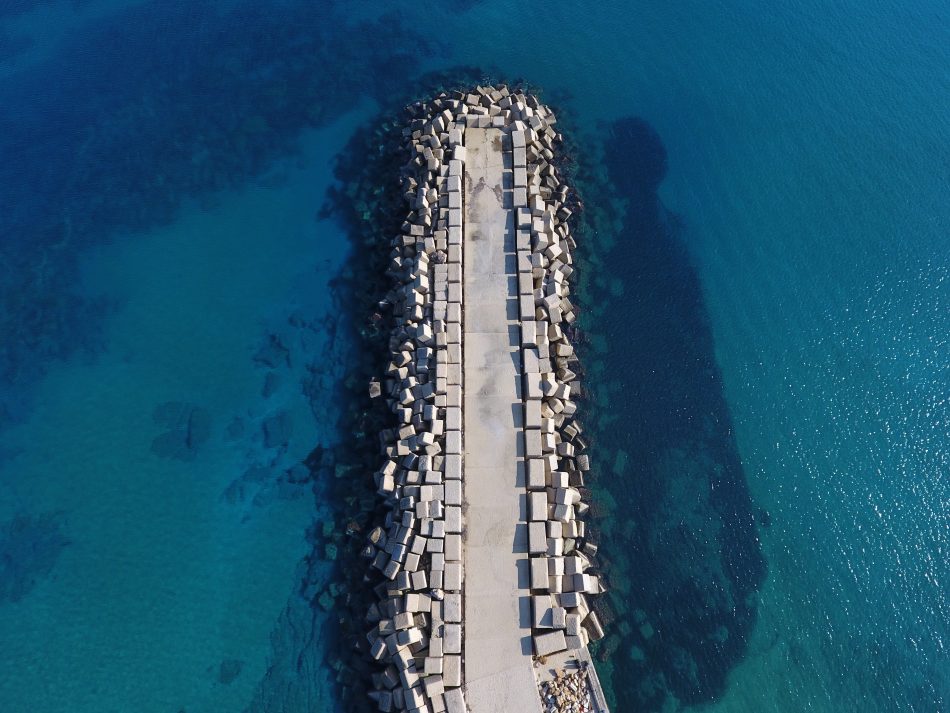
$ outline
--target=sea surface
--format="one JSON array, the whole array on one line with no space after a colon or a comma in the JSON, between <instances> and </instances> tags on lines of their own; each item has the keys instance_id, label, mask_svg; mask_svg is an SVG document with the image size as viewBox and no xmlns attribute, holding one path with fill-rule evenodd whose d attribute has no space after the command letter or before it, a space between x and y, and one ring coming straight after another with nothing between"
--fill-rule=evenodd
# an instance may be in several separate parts
<instances>
[{"instance_id":1,"label":"sea surface","mask_svg":"<svg viewBox=\"0 0 950 713\"><path fill-rule=\"evenodd\" d=\"M587 398L582 406L594 460L594 526L610 591L602 600L609 635L593 652L616 711L844 711L937 713L950 707L950 5L934 0L599 2L242 0L5 0L0 9L0 710L11 713L287 713L344 710L338 619L341 505L328 496L353 476L324 455L349 443L340 386L356 373L355 324L340 277L362 259L337 202L374 200L348 191L337 157L354 137L388 119L398 102L463 77L526 82L558 109L576 161L575 181L585 206L580 255Z\"/></svg>"}]
</instances>

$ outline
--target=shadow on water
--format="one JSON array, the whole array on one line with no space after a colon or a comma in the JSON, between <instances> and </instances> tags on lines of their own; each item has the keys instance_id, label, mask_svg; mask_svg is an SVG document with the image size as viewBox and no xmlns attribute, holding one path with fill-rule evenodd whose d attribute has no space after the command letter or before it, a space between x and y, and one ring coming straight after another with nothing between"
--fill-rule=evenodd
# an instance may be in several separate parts
<instances>
[{"instance_id":1,"label":"shadow on water","mask_svg":"<svg viewBox=\"0 0 950 713\"><path fill-rule=\"evenodd\" d=\"M758 542L756 516L737 450L700 283L681 237L684 226L662 206L656 192L667 171L666 151L654 129L640 118L624 118L612 124L603 161L607 174L596 180L578 168L580 194L614 197L586 207L588 276L581 297L591 306L581 322L590 340L584 356L592 403L587 407L595 441L592 452L599 476L594 485L597 521L611 591L604 604L609 634L598 650L621 708L633 702L642 710L659 710L673 698L683 703L709 702L724 694L728 672L743 658L756 616L757 592L766 576L766 563ZM768 526L763 513L759 525Z\"/></svg>"}]
</instances>

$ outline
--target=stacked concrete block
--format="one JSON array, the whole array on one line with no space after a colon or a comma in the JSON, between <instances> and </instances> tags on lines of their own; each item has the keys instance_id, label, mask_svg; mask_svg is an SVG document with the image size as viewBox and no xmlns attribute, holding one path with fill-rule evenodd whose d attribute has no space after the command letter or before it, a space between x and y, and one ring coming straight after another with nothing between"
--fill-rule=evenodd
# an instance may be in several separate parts
<instances>
[{"instance_id":1,"label":"stacked concrete block","mask_svg":"<svg viewBox=\"0 0 950 713\"><path fill-rule=\"evenodd\" d=\"M552 112L532 97L513 96L508 106L513 115L510 132L516 236L523 375L525 474L532 602L544 610L534 612L534 642L536 655L542 656L586 646L590 640L603 637L602 627L590 607L589 597L602 591L599 577L590 571L593 562L585 552L597 549L586 543L586 527L581 517L588 507L583 498L584 473L590 468L581 426L576 417L576 357L570 340L577 311L571 300L574 242L568 221L572 214L567 202L570 190L561 180L552 161L559 136L553 127L556 120Z\"/></svg>"},{"instance_id":2,"label":"stacked concrete block","mask_svg":"<svg viewBox=\"0 0 950 713\"><path fill-rule=\"evenodd\" d=\"M370 534L368 552L383 581L375 588L380 598L367 612L368 650L381 669L373 677L376 689L368 693L381 711L457 711L461 700L463 636L461 596L464 583L462 533L462 268L462 192L466 104L444 94L429 102L406 107L411 119L404 133L408 160L401 175L409 212L400 234L392 238L390 273L394 283L389 298L397 318L390 338L391 358L379 393L386 397L397 425L381 434L383 462L374 478L387 509L385 521Z\"/></svg>"},{"instance_id":3,"label":"stacked concrete block","mask_svg":"<svg viewBox=\"0 0 950 713\"><path fill-rule=\"evenodd\" d=\"M582 428L577 419L577 368L572 339L577 312L571 299L574 271L572 253L576 245L570 231L569 189L556 168L555 150L560 141L554 113L533 96L501 86L449 93L406 107L411 119L403 133L408 159L401 176L409 213L391 247L392 304L398 318L390 339L392 355L384 380L371 383L371 392L386 397L397 424L381 434L383 461L374 478L388 509L385 521L370 534L367 551L380 575L379 599L368 612L367 650L380 667L371 696L381 711L465 712L463 685L464 626L462 601L465 579L463 554L462 305L465 133L467 127L503 129L510 154L518 272L518 312L521 323L527 521L535 655L540 657L581 648L604 633L589 600L603 589L591 563L597 548L586 540L584 474L590 468Z\"/></svg>"}]
</instances>

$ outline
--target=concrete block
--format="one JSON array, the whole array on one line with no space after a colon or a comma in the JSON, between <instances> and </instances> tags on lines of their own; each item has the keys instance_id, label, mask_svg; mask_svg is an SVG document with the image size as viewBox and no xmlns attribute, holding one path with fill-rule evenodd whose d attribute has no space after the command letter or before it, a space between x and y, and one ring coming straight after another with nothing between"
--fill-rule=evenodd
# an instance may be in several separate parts
<instances>
[{"instance_id":1,"label":"concrete block","mask_svg":"<svg viewBox=\"0 0 950 713\"><path fill-rule=\"evenodd\" d=\"M558 630L533 636L534 649L537 656L547 656L567 649L567 646L563 630Z\"/></svg>"},{"instance_id":2,"label":"concrete block","mask_svg":"<svg viewBox=\"0 0 950 713\"><path fill-rule=\"evenodd\" d=\"M540 400L543 395L541 387L541 379L540 374L533 374L529 373L524 375L524 398L527 400Z\"/></svg>"},{"instance_id":3,"label":"concrete block","mask_svg":"<svg viewBox=\"0 0 950 713\"><path fill-rule=\"evenodd\" d=\"M425 697L421 686L413 687L409 686L407 681L404 680L404 694L406 703L411 710L415 710L424 709L425 703Z\"/></svg>"},{"instance_id":4,"label":"concrete block","mask_svg":"<svg viewBox=\"0 0 950 713\"><path fill-rule=\"evenodd\" d=\"M462 530L462 520L461 507L455 506L446 506L445 511L445 528L447 534L459 534Z\"/></svg>"},{"instance_id":5,"label":"concrete block","mask_svg":"<svg viewBox=\"0 0 950 713\"><path fill-rule=\"evenodd\" d=\"M443 618L446 623L461 623L463 614L462 605L462 598L460 593L455 593L447 592L442 603L443 607Z\"/></svg>"},{"instance_id":6,"label":"concrete block","mask_svg":"<svg viewBox=\"0 0 950 713\"><path fill-rule=\"evenodd\" d=\"M516 225L518 229L525 229L530 230L532 222L532 214L529 208L523 207L519 207L516 211Z\"/></svg>"},{"instance_id":7,"label":"concrete block","mask_svg":"<svg viewBox=\"0 0 950 713\"><path fill-rule=\"evenodd\" d=\"M565 638L568 650L572 651L577 650L583 648L587 645L583 639L579 636L566 635Z\"/></svg>"},{"instance_id":8,"label":"concrete block","mask_svg":"<svg viewBox=\"0 0 950 713\"><path fill-rule=\"evenodd\" d=\"M445 692L442 674L444 665L443 656L434 656L433 658L438 660L438 671L437 675L431 675L429 671L428 662L428 657L426 660L426 671L427 675L423 680L423 684L426 696L430 699L440 696Z\"/></svg>"},{"instance_id":9,"label":"concrete block","mask_svg":"<svg viewBox=\"0 0 950 713\"><path fill-rule=\"evenodd\" d=\"M533 491L528 493L529 517L531 521L539 521L546 522L548 514L548 508L547 495L545 491Z\"/></svg>"},{"instance_id":10,"label":"concrete block","mask_svg":"<svg viewBox=\"0 0 950 713\"><path fill-rule=\"evenodd\" d=\"M553 512L554 519L560 520L562 522L566 522L574 519L574 510L572 505L556 504L554 508L554 514Z\"/></svg>"},{"instance_id":11,"label":"concrete block","mask_svg":"<svg viewBox=\"0 0 950 713\"><path fill-rule=\"evenodd\" d=\"M580 614L576 613L570 613L566 615L565 624L566 634L569 636L580 636L581 623L582 619Z\"/></svg>"},{"instance_id":12,"label":"concrete block","mask_svg":"<svg viewBox=\"0 0 950 713\"><path fill-rule=\"evenodd\" d=\"M530 458L539 458L542 454L542 436L541 431L534 429L524 430L523 434L525 446L525 457ZM526 375L526 379L531 375ZM528 398L532 398L529 393Z\"/></svg>"},{"instance_id":13,"label":"concrete block","mask_svg":"<svg viewBox=\"0 0 950 713\"><path fill-rule=\"evenodd\" d=\"M544 490L545 486L545 470L543 460L537 458L527 459L527 488L530 490Z\"/></svg>"},{"instance_id":14,"label":"concrete block","mask_svg":"<svg viewBox=\"0 0 950 713\"><path fill-rule=\"evenodd\" d=\"M528 524L529 534L529 553L541 555L547 553L547 543L546 528L544 522L531 522Z\"/></svg>"},{"instance_id":15,"label":"concrete block","mask_svg":"<svg viewBox=\"0 0 950 713\"><path fill-rule=\"evenodd\" d=\"M596 612L590 612L583 622L583 627L587 632L591 640L595 641L603 638L604 632Z\"/></svg>"},{"instance_id":16,"label":"concrete block","mask_svg":"<svg viewBox=\"0 0 950 713\"><path fill-rule=\"evenodd\" d=\"M531 565L531 589L547 589L548 585L548 567L547 558L543 557L533 557L530 559Z\"/></svg>"},{"instance_id":17,"label":"concrete block","mask_svg":"<svg viewBox=\"0 0 950 713\"><path fill-rule=\"evenodd\" d=\"M518 277L519 295L531 295L533 291L533 278L531 274L527 274L523 272L520 272Z\"/></svg>"},{"instance_id":18,"label":"concrete block","mask_svg":"<svg viewBox=\"0 0 950 713\"><path fill-rule=\"evenodd\" d=\"M553 619L553 600L550 594L531 596L532 614L532 627L536 629L543 628L548 629L553 627L552 623Z\"/></svg>"},{"instance_id":19,"label":"concrete block","mask_svg":"<svg viewBox=\"0 0 950 713\"><path fill-rule=\"evenodd\" d=\"M461 688L453 688L446 691L445 695L446 713L468 713L468 711Z\"/></svg>"},{"instance_id":20,"label":"concrete block","mask_svg":"<svg viewBox=\"0 0 950 713\"><path fill-rule=\"evenodd\" d=\"M462 478L462 460L460 454L446 454L444 462L445 476L447 480L458 480Z\"/></svg>"},{"instance_id":21,"label":"concrete block","mask_svg":"<svg viewBox=\"0 0 950 713\"><path fill-rule=\"evenodd\" d=\"M528 295L521 295L519 298L519 316L522 321L535 319L535 307L533 298Z\"/></svg>"},{"instance_id":22,"label":"concrete block","mask_svg":"<svg viewBox=\"0 0 950 713\"><path fill-rule=\"evenodd\" d=\"M443 646L445 654L460 654L462 650L462 629L461 624L445 624L444 629ZM572 615L578 619L578 628L580 625L580 617L577 613Z\"/></svg>"},{"instance_id":23,"label":"concrete block","mask_svg":"<svg viewBox=\"0 0 950 713\"><path fill-rule=\"evenodd\" d=\"M462 545L461 536L458 534L447 534L445 537L445 550L444 554L447 561L460 561L462 557Z\"/></svg>"},{"instance_id":24,"label":"concrete block","mask_svg":"<svg viewBox=\"0 0 950 713\"><path fill-rule=\"evenodd\" d=\"M461 562L450 562L445 564L443 580L443 588L450 591L460 591L462 587L463 571Z\"/></svg>"},{"instance_id":25,"label":"concrete block","mask_svg":"<svg viewBox=\"0 0 950 713\"><path fill-rule=\"evenodd\" d=\"M461 685L461 656L457 655L445 655L443 663L443 681L445 686L456 688ZM448 710L448 701L446 701L446 710ZM464 710L464 702L461 709L459 710Z\"/></svg>"},{"instance_id":26,"label":"concrete block","mask_svg":"<svg viewBox=\"0 0 950 713\"><path fill-rule=\"evenodd\" d=\"M537 323L534 321L524 321L521 325L521 342L523 348L538 346L538 338Z\"/></svg>"},{"instance_id":27,"label":"concrete block","mask_svg":"<svg viewBox=\"0 0 950 713\"><path fill-rule=\"evenodd\" d=\"M445 452L448 454L461 454L462 450L462 434L461 430L450 430L446 432L446 441Z\"/></svg>"},{"instance_id":28,"label":"concrete block","mask_svg":"<svg viewBox=\"0 0 950 713\"><path fill-rule=\"evenodd\" d=\"M407 630L414 625L413 614L410 612L402 612L395 615L393 620L393 624L396 630Z\"/></svg>"},{"instance_id":29,"label":"concrete block","mask_svg":"<svg viewBox=\"0 0 950 713\"><path fill-rule=\"evenodd\" d=\"M383 568L383 575L389 579L394 580L399 572L401 568L400 563L392 560Z\"/></svg>"},{"instance_id":30,"label":"concrete block","mask_svg":"<svg viewBox=\"0 0 950 713\"><path fill-rule=\"evenodd\" d=\"M446 505L462 505L462 488L460 480L452 480L447 482L446 482L444 490L445 496L444 498Z\"/></svg>"},{"instance_id":31,"label":"concrete block","mask_svg":"<svg viewBox=\"0 0 950 713\"><path fill-rule=\"evenodd\" d=\"M540 429L542 424L541 409L541 402L537 400L530 400L525 402L524 410L525 418L524 427L527 429ZM530 360L528 356L529 352L526 352L525 362Z\"/></svg>"}]
</instances>

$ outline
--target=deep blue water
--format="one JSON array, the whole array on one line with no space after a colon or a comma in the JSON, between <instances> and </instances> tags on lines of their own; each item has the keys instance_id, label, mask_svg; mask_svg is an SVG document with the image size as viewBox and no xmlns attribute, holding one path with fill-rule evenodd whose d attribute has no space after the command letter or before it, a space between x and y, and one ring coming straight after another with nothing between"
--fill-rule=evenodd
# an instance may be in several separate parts
<instances>
[{"instance_id":1,"label":"deep blue water","mask_svg":"<svg viewBox=\"0 0 950 713\"><path fill-rule=\"evenodd\" d=\"M352 471L326 454L349 438L338 386L356 371L347 287L352 227L341 216L360 213L373 198L335 184L336 156L401 98L431 92L431 74L528 80L559 108L577 155L577 185L585 204L581 294L587 423L595 464L596 526L611 592L603 600L609 635L596 652L616 710L817 711L938 711L948 709L950 451L950 12L939 2L595 3L420 2L409 5L306 1L63 0L0 3L0 641L0 700L9 711L337 711L341 663L334 651L339 519L358 504L336 502Z\"/></svg>"}]
</instances>

